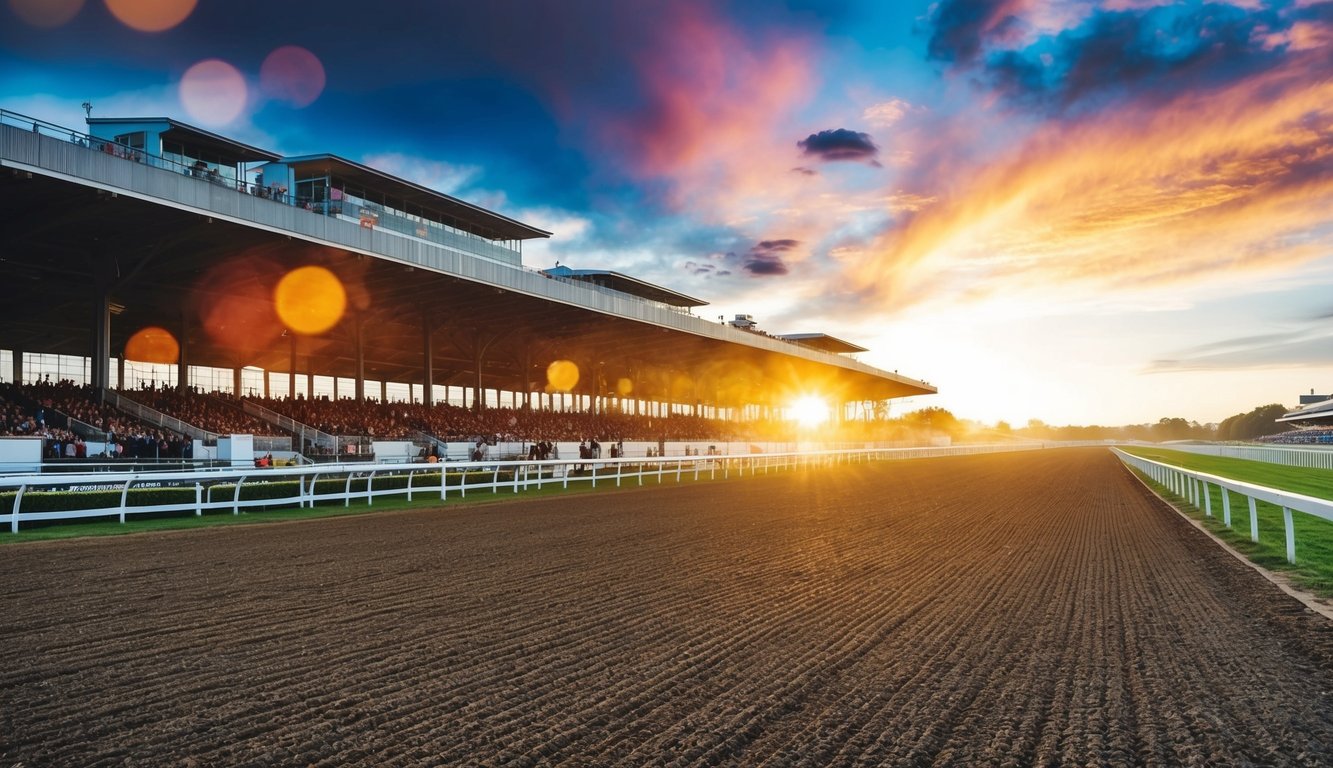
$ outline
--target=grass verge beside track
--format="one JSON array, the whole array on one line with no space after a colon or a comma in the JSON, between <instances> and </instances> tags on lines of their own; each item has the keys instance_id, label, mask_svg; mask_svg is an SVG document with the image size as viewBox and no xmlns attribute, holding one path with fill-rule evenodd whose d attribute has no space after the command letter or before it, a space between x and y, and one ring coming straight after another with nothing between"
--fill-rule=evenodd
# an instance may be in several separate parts
<instances>
[{"instance_id":1,"label":"grass verge beside track","mask_svg":"<svg viewBox=\"0 0 1333 768\"><path fill-rule=\"evenodd\" d=\"M1209 516L1188 501L1136 472L1170 503L1199 522L1229 545L1263 567L1287 575L1296 586L1325 598L1333 598L1333 522L1298 512L1292 513L1296 547L1296 564L1287 563L1283 514L1280 507L1264 502L1256 503L1259 542L1250 541L1250 508L1244 497L1231 493L1232 527L1228 528L1223 521L1222 489L1209 485L1213 515ZM1225 457L1206 456L1153 447L1134 446L1121 449L1140 457L1240 481L1325 499L1333 499L1333 471L1289 466Z\"/></svg>"}]
</instances>

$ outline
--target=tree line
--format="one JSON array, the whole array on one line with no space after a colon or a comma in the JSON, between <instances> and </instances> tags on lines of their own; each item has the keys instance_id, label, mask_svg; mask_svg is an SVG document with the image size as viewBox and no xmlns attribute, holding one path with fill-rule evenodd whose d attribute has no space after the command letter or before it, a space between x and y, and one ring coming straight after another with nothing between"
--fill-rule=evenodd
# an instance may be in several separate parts
<instances>
[{"instance_id":1,"label":"tree line","mask_svg":"<svg viewBox=\"0 0 1333 768\"><path fill-rule=\"evenodd\" d=\"M1033 418L1024 427L1014 427L1003 421L991 427L978 423L958 419L946 408L932 407L910 412L888 421L900 431L905 432L945 435L957 439L995 434L1033 439L1064 441L1110 440L1138 440L1156 442L1190 440L1245 441L1272 434L1288 431L1292 428L1275 421L1290 409L1278 404L1267 404L1227 418L1218 424L1204 424L1178 417L1164 417L1154 423L1113 426L1089 425L1054 426Z\"/></svg>"}]
</instances>

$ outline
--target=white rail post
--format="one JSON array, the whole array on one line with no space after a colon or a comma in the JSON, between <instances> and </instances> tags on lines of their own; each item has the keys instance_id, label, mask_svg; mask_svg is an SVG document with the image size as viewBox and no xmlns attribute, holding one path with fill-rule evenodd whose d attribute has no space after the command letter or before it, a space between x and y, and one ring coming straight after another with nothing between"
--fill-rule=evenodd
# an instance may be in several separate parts
<instances>
[{"instance_id":1,"label":"white rail post","mask_svg":"<svg viewBox=\"0 0 1333 768\"><path fill-rule=\"evenodd\" d=\"M407 501L411 502L413 498L413 489L412 484L414 473L411 469L408 470L407 495Z\"/></svg>"},{"instance_id":2,"label":"white rail post","mask_svg":"<svg viewBox=\"0 0 1333 768\"><path fill-rule=\"evenodd\" d=\"M28 486L24 483L20 485L15 497L11 515L11 533L17 534L19 530L19 516L22 499Z\"/></svg>"},{"instance_id":3,"label":"white rail post","mask_svg":"<svg viewBox=\"0 0 1333 768\"><path fill-rule=\"evenodd\" d=\"M196 517L202 516L202 486L200 482L196 480L195 487L195 513Z\"/></svg>"},{"instance_id":4,"label":"white rail post","mask_svg":"<svg viewBox=\"0 0 1333 768\"><path fill-rule=\"evenodd\" d=\"M1212 517L1211 496L1208 483L1201 480L1205 514L1208 517Z\"/></svg>"},{"instance_id":5,"label":"white rail post","mask_svg":"<svg viewBox=\"0 0 1333 768\"><path fill-rule=\"evenodd\" d=\"M233 515L239 515L239 497L242 485L246 476L242 474L236 481L233 499Z\"/></svg>"},{"instance_id":6,"label":"white rail post","mask_svg":"<svg viewBox=\"0 0 1333 768\"><path fill-rule=\"evenodd\" d=\"M119 513L119 522L123 525L126 521L126 516L127 496L128 490L134 479L132 478L126 481L122 489Z\"/></svg>"},{"instance_id":7,"label":"white rail post","mask_svg":"<svg viewBox=\"0 0 1333 768\"><path fill-rule=\"evenodd\" d=\"M1282 509L1284 518L1284 522L1286 543L1286 552L1288 562L1294 564L1296 561L1295 548L1294 527L1291 509L1284 506Z\"/></svg>"},{"instance_id":8,"label":"white rail post","mask_svg":"<svg viewBox=\"0 0 1333 768\"><path fill-rule=\"evenodd\" d=\"M1250 534L1252 542L1258 543L1259 539L1258 522L1257 514L1256 499L1252 496L1247 496L1250 516Z\"/></svg>"},{"instance_id":9,"label":"white rail post","mask_svg":"<svg viewBox=\"0 0 1333 768\"><path fill-rule=\"evenodd\" d=\"M345 485L344 500L345 509L350 507L350 486L355 473L350 471L349 470Z\"/></svg>"},{"instance_id":10,"label":"white rail post","mask_svg":"<svg viewBox=\"0 0 1333 768\"><path fill-rule=\"evenodd\" d=\"M1229 498L1229 491L1225 487L1219 486L1221 492L1223 508L1223 518L1224 524L1227 528L1231 528L1231 510Z\"/></svg>"}]
</instances>

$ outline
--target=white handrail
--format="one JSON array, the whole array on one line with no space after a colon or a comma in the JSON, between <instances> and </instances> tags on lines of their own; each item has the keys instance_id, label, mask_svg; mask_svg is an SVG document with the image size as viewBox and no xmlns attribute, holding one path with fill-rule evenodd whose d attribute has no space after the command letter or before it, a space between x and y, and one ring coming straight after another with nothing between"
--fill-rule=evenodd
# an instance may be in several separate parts
<instances>
[{"instance_id":1,"label":"white handrail","mask_svg":"<svg viewBox=\"0 0 1333 768\"><path fill-rule=\"evenodd\" d=\"M1187 500L1195 507L1203 509L1206 516L1212 517L1212 505L1208 485L1215 485L1222 489L1224 524L1231 528L1229 490L1247 498L1250 514L1252 541L1258 542L1256 501L1263 501L1283 508L1287 562L1295 563L1295 543L1292 511L1298 511L1333 522L1333 501L1280 490L1176 466L1136 456L1116 448L1112 450L1125 464L1141 471L1155 482Z\"/></svg>"},{"instance_id":2,"label":"white handrail","mask_svg":"<svg viewBox=\"0 0 1333 768\"><path fill-rule=\"evenodd\" d=\"M951 446L938 448L893 448L791 452L714 456L629 457L610 459L565 459L369 465L365 463L343 463L257 469L252 465L199 470L0 475L0 492L16 491L9 514L11 532L17 533L22 522L117 516L123 522L127 515L166 512L187 512L197 515L206 510L228 510L235 514L252 507L313 507L317 501L350 503L354 498L372 503L376 497L438 491L442 501L453 491L465 498L467 491L540 488L559 479L563 487L585 480L595 488L598 479L610 480L613 467L617 484L628 478L656 477L659 484L668 472L673 472L678 483L685 471L693 470L696 481L702 468L715 478L720 467L724 478L730 477L733 465L739 468L738 476L753 475L759 459L768 468L810 467L857 461L910 459L1039 449L1041 445L1021 444ZM22 511L23 501L40 490L120 490L112 506L69 510ZM157 504L129 505L128 490L150 484L154 487L180 488L196 492L181 495L183 500ZM292 492L275 497L245 498L244 488L259 489L283 481L294 481ZM385 487L376 483L376 478L402 477L406 482ZM227 492L216 499L207 491L213 486L227 486ZM321 491L318 480L328 481L329 490ZM469 483L469 474L484 479Z\"/></svg>"}]
</instances>

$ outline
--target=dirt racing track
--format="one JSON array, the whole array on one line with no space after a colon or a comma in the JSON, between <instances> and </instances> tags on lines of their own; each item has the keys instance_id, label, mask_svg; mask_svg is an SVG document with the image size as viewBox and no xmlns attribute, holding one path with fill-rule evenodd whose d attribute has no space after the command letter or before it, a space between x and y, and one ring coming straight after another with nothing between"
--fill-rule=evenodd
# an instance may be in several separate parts
<instances>
[{"instance_id":1,"label":"dirt racing track","mask_svg":"<svg viewBox=\"0 0 1333 768\"><path fill-rule=\"evenodd\" d=\"M879 463L754 478L326 520L0 548L0 764L27 766L168 765L1039 765L1044 764L1333 765L1333 622L1308 612L1147 494L1108 451L1085 449Z\"/></svg>"}]
</instances>

